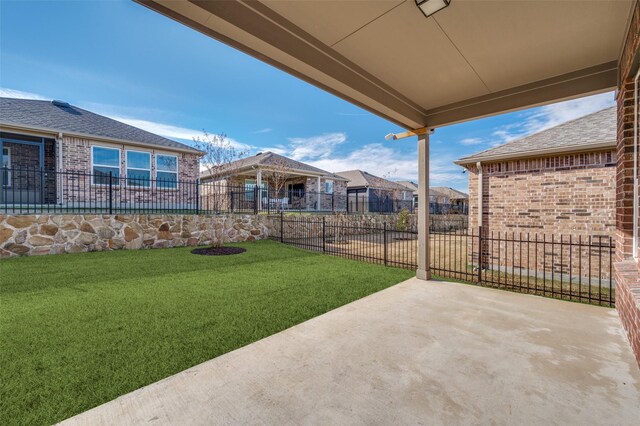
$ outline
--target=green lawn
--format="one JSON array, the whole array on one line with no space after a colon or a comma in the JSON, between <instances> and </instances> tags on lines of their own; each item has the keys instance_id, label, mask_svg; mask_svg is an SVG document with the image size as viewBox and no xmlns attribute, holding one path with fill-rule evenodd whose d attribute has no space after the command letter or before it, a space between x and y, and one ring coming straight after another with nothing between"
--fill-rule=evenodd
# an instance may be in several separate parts
<instances>
[{"instance_id":1,"label":"green lawn","mask_svg":"<svg viewBox=\"0 0 640 426\"><path fill-rule=\"evenodd\" d=\"M241 244L248 252L233 256L213 257L192 255L189 248L91 253L0 260L0 423L4 425L19 424L46 424L59 421L192 366L253 342L335 308L409 278L414 272L342 259L305 251L270 241Z\"/></svg>"}]
</instances>

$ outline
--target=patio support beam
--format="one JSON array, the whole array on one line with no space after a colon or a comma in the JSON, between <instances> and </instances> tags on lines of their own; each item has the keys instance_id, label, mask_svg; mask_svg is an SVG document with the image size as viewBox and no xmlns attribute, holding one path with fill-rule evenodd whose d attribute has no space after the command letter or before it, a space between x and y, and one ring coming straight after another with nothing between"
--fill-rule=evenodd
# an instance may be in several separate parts
<instances>
[{"instance_id":1,"label":"patio support beam","mask_svg":"<svg viewBox=\"0 0 640 426\"><path fill-rule=\"evenodd\" d=\"M317 191L316 189L317 195L317 206L316 210L319 211L321 210L321 178L319 175L317 178Z\"/></svg>"},{"instance_id":2,"label":"patio support beam","mask_svg":"<svg viewBox=\"0 0 640 426\"><path fill-rule=\"evenodd\" d=\"M256 174L256 183L258 190L257 200L256 200L258 212L262 210L262 196L263 192L262 189L262 170L258 168Z\"/></svg>"},{"instance_id":3,"label":"patio support beam","mask_svg":"<svg viewBox=\"0 0 640 426\"><path fill-rule=\"evenodd\" d=\"M428 281L431 277L429 262L430 253L429 252L429 153L429 132L418 136L418 200L419 204L418 211L418 256L417 260L418 268L416 272L416 278Z\"/></svg>"}]
</instances>

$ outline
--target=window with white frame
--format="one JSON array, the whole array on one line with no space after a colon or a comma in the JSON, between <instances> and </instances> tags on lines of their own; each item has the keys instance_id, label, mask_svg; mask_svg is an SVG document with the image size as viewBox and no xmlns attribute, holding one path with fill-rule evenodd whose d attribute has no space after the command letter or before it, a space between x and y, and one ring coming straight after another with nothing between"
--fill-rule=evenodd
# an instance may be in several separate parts
<instances>
[{"instance_id":1,"label":"window with white frame","mask_svg":"<svg viewBox=\"0 0 640 426\"><path fill-rule=\"evenodd\" d=\"M326 180L325 183L325 193L328 194L333 194L334 190L334 181L332 180Z\"/></svg>"},{"instance_id":2,"label":"window with white frame","mask_svg":"<svg viewBox=\"0 0 640 426\"><path fill-rule=\"evenodd\" d=\"M178 157L173 155L160 154L156 154L156 187L163 188L173 189L177 188L178 176Z\"/></svg>"},{"instance_id":3,"label":"window with white frame","mask_svg":"<svg viewBox=\"0 0 640 426\"><path fill-rule=\"evenodd\" d=\"M92 146L92 163L93 183L96 185L109 185L109 176L110 174L115 182L120 176L120 149L100 146Z\"/></svg>"},{"instance_id":4,"label":"window with white frame","mask_svg":"<svg viewBox=\"0 0 640 426\"><path fill-rule=\"evenodd\" d=\"M127 186L146 188L150 187L151 183L151 155L149 152L126 150L126 168Z\"/></svg>"},{"instance_id":5,"label":"window with white frame","mask_svg":"<svg viewBox=\"0 0 640 426\"><path fill-rule=\"evenodd\" d=\"M2 182L1 186L11 186L11 177L10 170L11 164L10 149L7 147L3 147L2 152Z\"/></svg>"}]
</instances>

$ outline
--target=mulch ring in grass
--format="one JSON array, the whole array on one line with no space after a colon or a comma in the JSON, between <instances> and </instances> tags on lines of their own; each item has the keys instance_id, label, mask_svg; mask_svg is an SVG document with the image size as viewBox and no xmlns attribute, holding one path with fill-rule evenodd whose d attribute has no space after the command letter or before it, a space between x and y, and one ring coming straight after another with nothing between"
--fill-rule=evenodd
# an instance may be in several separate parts
<instances>
[{"instance_id":1,"label":"mulch ring in grass","mask_svg":"<svg viewBox=\"0 0 640 426\"><path fill-rule=\"evenodd\" d=\"M212 256L219 256L239 254L245 252L246 250L245 248L237 247L206 247L204 248L198 248L191 251L192 254Z\"/></svg>"}]
</instances>

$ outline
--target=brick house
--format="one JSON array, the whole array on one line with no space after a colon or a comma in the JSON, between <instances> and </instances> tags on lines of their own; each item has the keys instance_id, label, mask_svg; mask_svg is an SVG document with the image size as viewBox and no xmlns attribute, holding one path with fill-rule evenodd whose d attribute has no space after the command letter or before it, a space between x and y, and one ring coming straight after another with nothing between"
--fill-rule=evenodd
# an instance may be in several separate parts
<instances>
[{"instance_id":1,"label":"brick house","mask_svg":"<svg viewBox=\"0 0 640 426\"><path fill-rule=\"evenodd\" d=\"M195 201L193 186L198 177L200 152L186 145L60 101L52 101L0 98L0 148L2 152L2 172L0 176L0 204L9 205L23 204L69 206L95 206L106 202L108 196L106 188L110 187L112 199L120 206L152 206L161 197L163 203L190 203Z\"/></svg>"},{"instance_id":2,"label":"brick house","mask_svg":"<svg viewBox=\"0 0 640 426\"><path fill-rule=\"evenodd\" d=\"M432 212L436 214L440 212L449 213L466 214L468 210L469 199L469 195L449 187L431 187L429 191L430 197L430 204L434 205L431 210Z\"/></svg>"},{"instance_id":3,"label":"brick house","mask_svg":"<svg viewBox=\"0 0 640 426\"><path fill-rule=\"evenodd\" d=\"M469 173L469 232L477 235L480 224L487 241L483 246L483 260L479 261L478 245L469 247L474 264L481 263L486 267L497 259L508 270L529 274L551 273L576 275L583 264L582 272L589 281L602 285L612 285L610 273L593 270L590 265L612 257L611 253L615 236L616 108L608 108L523 138L460 159L456 163L466 168ZM589 242L600 248L589 251L577 250L570 243ZM526 250L507 244L506 239L543 242L522 244ZM597 281L587 277L598 276Z\"/></svg>"},{"instance_id":4,"label":"brick house","mask_svg":"<svg viewBox=\"0 0 640 426\"><path fill-rule=\"evenodd\" d=\"M496 232L527 232L552 235L615 236L615 215L616 109L611 107L523 138L459 159L455 162L469 171L469 226L475 229L481 224L485 229Z\"/></svg>"},{"instance_id":5,"label":"brick house","mask_svg":"<svg viewBox=\"0 0 640 426\"><path fill-rule=\"evenodd\" d=\"M349 181L347 187L348 201L348 211L353 212L372 213L370 212L381 213L397 212L404 208L412 210L414 203L414 190L402 184L382 178L361 170L350 170L336 173Z\"/></svg>"},{"instance_id":6,"label":"brick house","mask_svg":"<svg viewBox=\"0 0 640 426\"><path fill-rule=\"evenodd\" d=\"M281 210L346 211L347 179L340 176L299 161L271 152L262 152L253 156L237 160L225 166L213 176L209 171L203 171L200 177L202 184L202 204L205 209L250 209L265 210L270 209ZM222 200L225 206L211 206L217 200ZM261 195L256 198L254 188L262 188ZM224 196L220 197L220 191L224 192Z\"/></svg>"}]
</instances>

